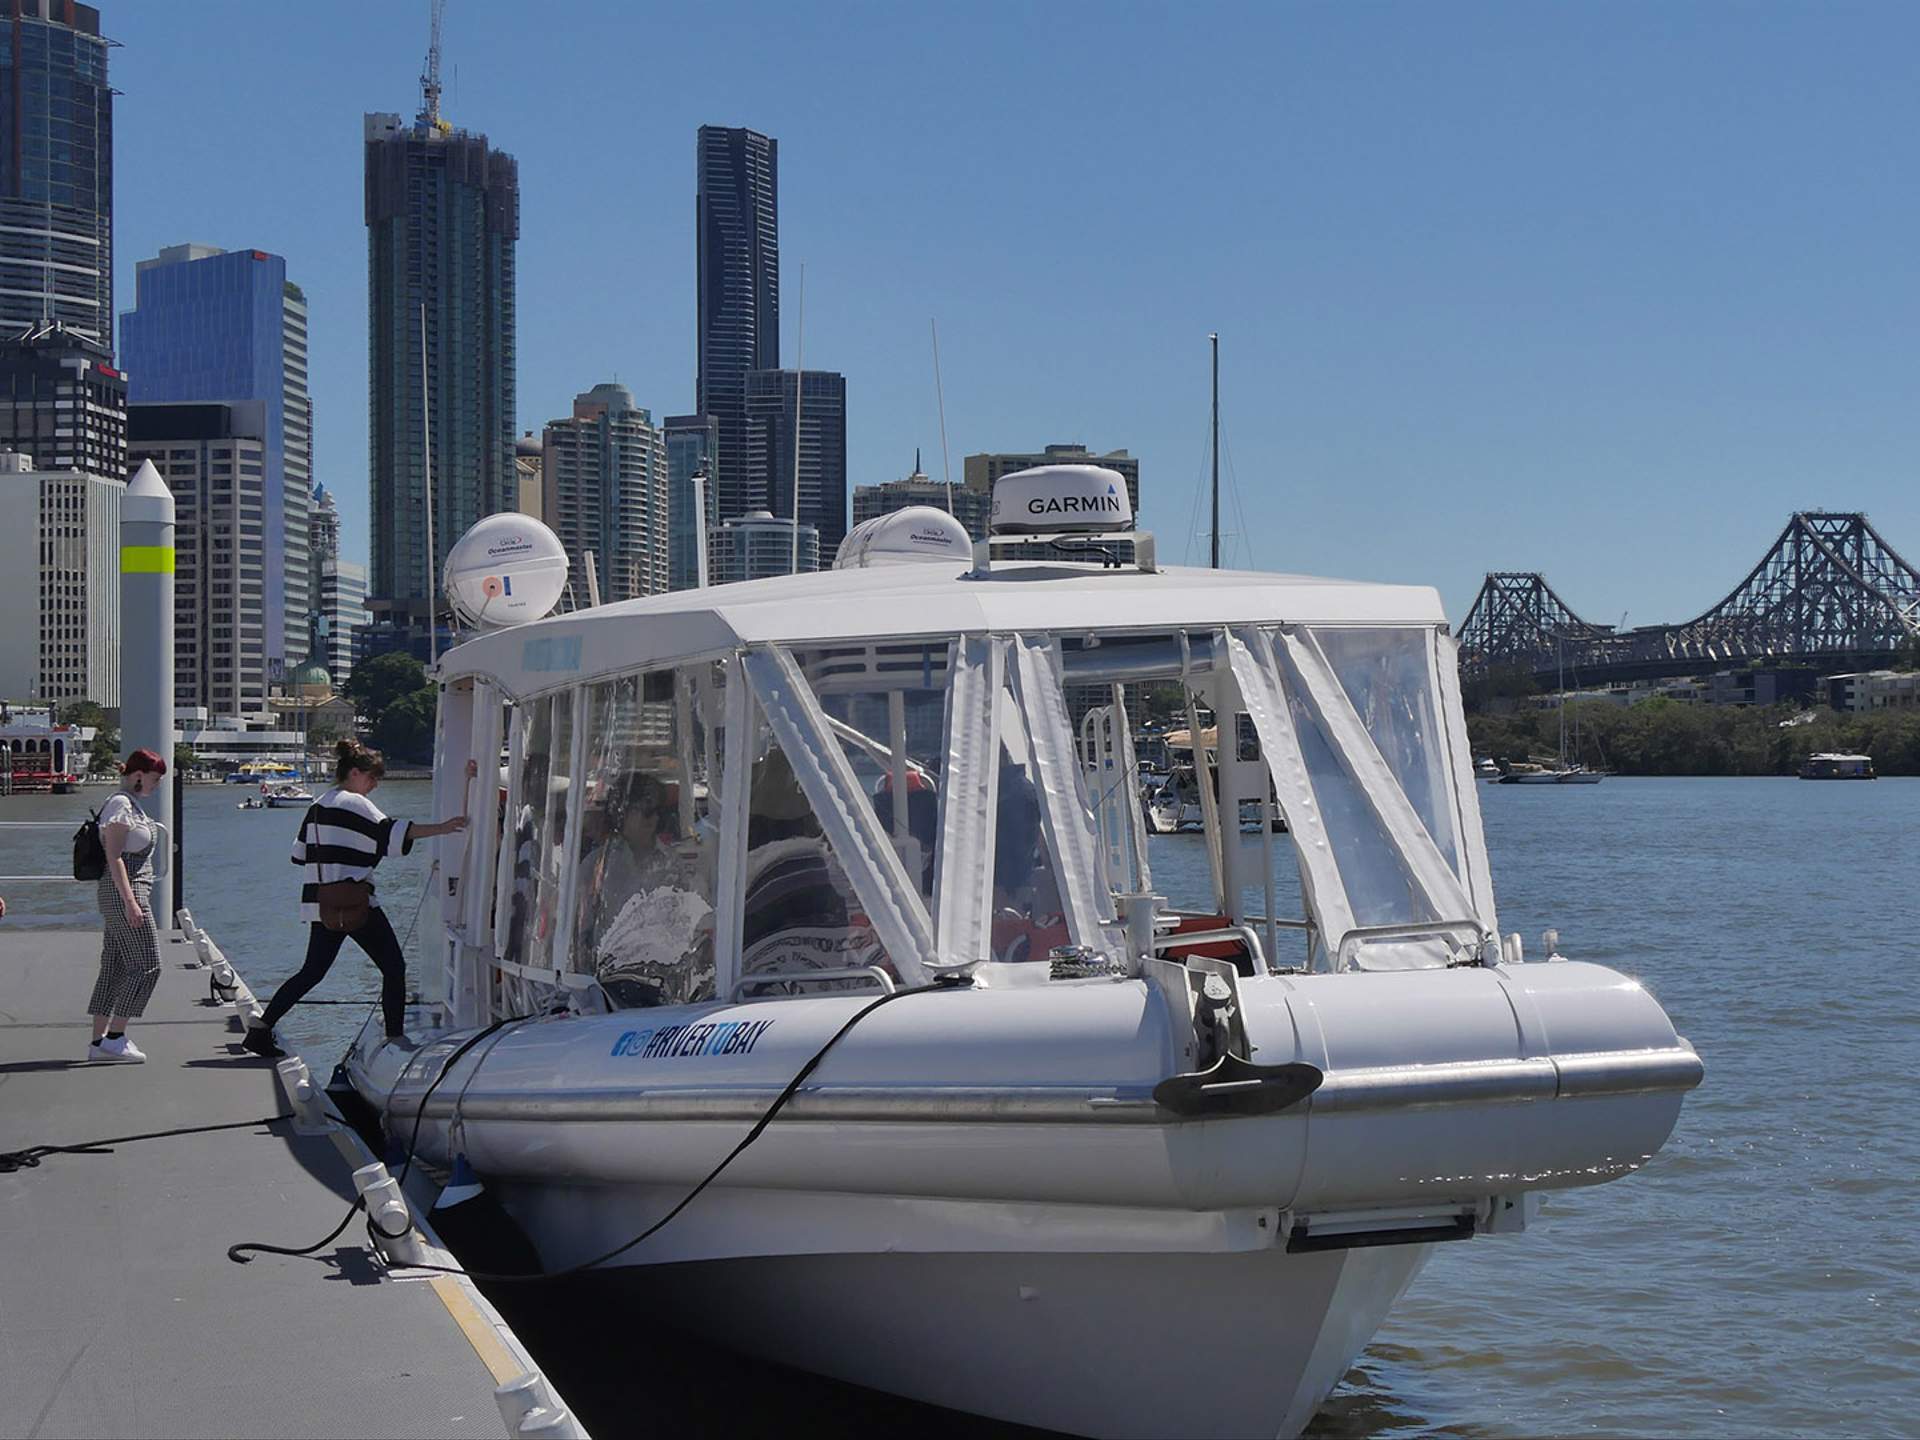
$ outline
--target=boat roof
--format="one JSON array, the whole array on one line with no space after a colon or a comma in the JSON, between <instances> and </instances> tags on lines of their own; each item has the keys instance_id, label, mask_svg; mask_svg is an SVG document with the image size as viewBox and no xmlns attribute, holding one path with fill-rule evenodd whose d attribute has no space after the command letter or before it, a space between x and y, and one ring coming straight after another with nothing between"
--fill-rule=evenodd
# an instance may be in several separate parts
<instances>
[{"instance_id":1,"label":"boat roof","mask_svg":"<svg viewBox=\"0 0 1920 1440\"><path fill-rule=\"evenodd\" d=\"M877 640L944 639L962 633L1029 631L1150 631L1243 624L1423 626L1446 624L1438 592L1433 587L1369 583L1265 572L1172 568L1153 571L1070 564L996 562L988 574L931 563L812 572L650 596L557 615L522 626L476 635L441 657L440 677L490 676L513 695L529 695L590 679L727 653L757 643L830 644Z\"/></svg>"}]
</instances>

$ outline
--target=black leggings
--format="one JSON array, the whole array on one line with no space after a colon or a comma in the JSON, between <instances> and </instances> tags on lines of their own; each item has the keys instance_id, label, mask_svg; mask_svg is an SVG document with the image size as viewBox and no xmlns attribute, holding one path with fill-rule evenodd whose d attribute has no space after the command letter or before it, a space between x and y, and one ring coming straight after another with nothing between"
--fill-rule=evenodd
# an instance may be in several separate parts
<instances>
[{"instance_id":1,"label":"black leggings","mask_svg":"<svg viewBox=\"0 0 1920 1440\"><path fill-rule=\"evenodd\" d=\"M269 1030L327 975L346 939L351 938L377 966L382 976L381 1001L386 1034L393 1037L404 1033L405 1005L405 960L397 937L382 910L375 906L364 926L350 934L332 931L316 921L311 926L307 955L302 969L279 987L264 1013L263 1024Z\"/></svg>"}]
</instances>

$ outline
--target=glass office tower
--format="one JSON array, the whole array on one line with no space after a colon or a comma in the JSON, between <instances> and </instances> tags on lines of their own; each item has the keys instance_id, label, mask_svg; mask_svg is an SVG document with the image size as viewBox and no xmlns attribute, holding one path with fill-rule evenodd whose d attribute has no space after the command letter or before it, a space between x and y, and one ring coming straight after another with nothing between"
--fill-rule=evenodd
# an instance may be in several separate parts
<instances>
[{"instance_id":1,"label":"glass office tower","mask_svg":"<svg viewBox=\"0 0 1920 1440\"><path fill-rule=\"evenodd\" d=\"M697 412L716 421L718 449L712 474L720 518L734 518L766 504L752 496L747 457L746 387L749 372L779 367L778 144L771 138L746 129L702 125L697 138L697 249L698 345Z\"/></svg>"},{"instance_id":2,"label":"glass office tower","mask_svg":"<svg viewBox=\"0 0 1920 1440\"><path fill-rule=\"evenodd\" d=\"M0 337L11 339L35 327L58 324L112 352L113 342L112 213L112 92L107 79L107 42L101 35L98 9L68 0L5 0L0 12Z\"/></svg>"},{"instance_id":3,"label":"glass office tower","mask_svg":"<svg viewBox=\"0 0 1920 1440\"><path fill-rule=\"evenodd\" d=\"M432 425L433 575L441 578L448 550L479 518L518 506L515 454L515 254L519 216L517 165L512 156L423 112L411 125L388 113L365 116L365 216L368 232L369 292L371 569L368 608L380 633L371 639L375 650L405 647L425 656L428 614L445 606L430 594L426 507L428 476L423 421Z\"/></svg>"},{"instance_id":4,"label":"glass office tower","mask_svg":"<svg viewBox=\"0 0 1920 1440\"><path fill-rule=\"evenodd\" d=\"M304 295L288 281L284 258L259 250L226 251L198 244L164 247L157 258L136 265L136 307L122 316L122 343L131 405L262 402L265 411L262 510L267 675L274 680L307 657L312 607L309 522L311 457L310 406L306 372L307 334Z\"/></svg>"}]
</instances>

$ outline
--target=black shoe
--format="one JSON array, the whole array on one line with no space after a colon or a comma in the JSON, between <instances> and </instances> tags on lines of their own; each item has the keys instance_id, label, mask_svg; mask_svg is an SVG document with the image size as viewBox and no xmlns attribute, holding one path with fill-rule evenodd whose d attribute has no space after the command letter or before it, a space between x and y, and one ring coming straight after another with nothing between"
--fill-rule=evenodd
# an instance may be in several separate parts
<instances>
[{"instance_id":1,"label":"black shoe","mask_svg":"<svg viewBox=\"0 0 1920 1440\"><path fill-rule=\"evenodd\" d=\"M240 1043L243 1049L254 1055L271 1059L284 1058L287 1052L280 1048L275 1041L271 1030L263 1027L255 1027L248 1030Z\"/></svg>"}]
</instances>

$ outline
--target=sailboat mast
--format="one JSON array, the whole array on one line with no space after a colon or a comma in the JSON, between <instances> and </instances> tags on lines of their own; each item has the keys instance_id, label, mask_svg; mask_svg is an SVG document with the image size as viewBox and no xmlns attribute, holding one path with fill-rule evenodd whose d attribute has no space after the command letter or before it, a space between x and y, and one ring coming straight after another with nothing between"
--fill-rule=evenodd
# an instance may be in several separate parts
<instances>
[{"instance_id":1,"label":"sailboat mast","mask_svg":"<svg viewBox=\"0 0 1920 1440\"><path fill-rule=\"evenodd\" d=\"M1212 462L1210 552L1210 567L1216 569L1220 568L1219 509L1219 412L1218 379L1219 368L1218 349L1219 336L1216 332L1210 334L1212 357L1212 399L1211 440Z\"/></svg>"}]
</instances>

